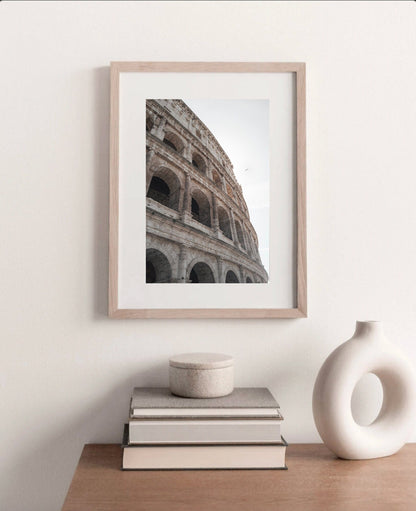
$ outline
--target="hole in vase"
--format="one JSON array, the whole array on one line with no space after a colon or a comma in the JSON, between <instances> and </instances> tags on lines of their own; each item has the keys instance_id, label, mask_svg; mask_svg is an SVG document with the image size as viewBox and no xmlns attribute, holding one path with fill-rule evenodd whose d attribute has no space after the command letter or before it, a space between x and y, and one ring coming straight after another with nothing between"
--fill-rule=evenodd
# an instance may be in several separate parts
<instances>
[{"instance_id":1,"label":"hole in vase","mask_svg":"<svg viewBox=\"0 0 416 511\"><path fill-rule=\"evenodd\" d=\"M356 423L362 426L367 426L373 423L380 411L383 399L383 391L381 382L377 376L371 372L363 376L357 383L354 389L351 399L351 407L352 415Z\"/></svg>"}]
</instances>

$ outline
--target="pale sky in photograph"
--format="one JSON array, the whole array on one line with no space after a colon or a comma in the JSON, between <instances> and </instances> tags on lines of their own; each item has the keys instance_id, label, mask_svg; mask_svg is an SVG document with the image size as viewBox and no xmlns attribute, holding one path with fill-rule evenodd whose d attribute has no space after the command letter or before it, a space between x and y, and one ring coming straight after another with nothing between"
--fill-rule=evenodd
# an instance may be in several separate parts
<instances>
[{"instance_id":1,"label":"pale sky in photograph","mask_svg":"<svg viewBox=\"0 0 416 511\"><path fill-rule=\"evenodd\" d=\"M259 241L259 250L262 262L267 272L269 272L269 204L270 198L269 175L269 101L260 99L241 100L205 99L182 99L194 112L214 135L232 162L237 181L242 186L243 194L249 210L251 222L257 233Z\"/></svg>"}]
</instances>

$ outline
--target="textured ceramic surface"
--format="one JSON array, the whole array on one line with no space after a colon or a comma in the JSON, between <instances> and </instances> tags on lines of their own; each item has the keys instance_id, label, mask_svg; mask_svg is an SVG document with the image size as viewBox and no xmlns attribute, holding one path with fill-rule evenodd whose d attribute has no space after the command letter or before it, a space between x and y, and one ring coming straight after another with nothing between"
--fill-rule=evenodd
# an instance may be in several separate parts
<instances>
[{"instance_id":1,"label":"textured ceramic surface","mask_svg":"<svg viewBox=\"0 0 416 511\"><path fill-rule=\"evenodd\" d=\"M211 398L224 396L229 394L233 391L234 385L234 374L233 359L230 355L207 353L188 353L171 357L169 361L169 373L170 389L172 393L182 397L199 398Z\"/></svg>"},{"instance_id":2,"label":"textured ceramic surface","mask_svg":"<svg viewBox=\"0 0 416 511\"><path fill-rule=\"evenodd\" d=\"M380 322L362 322L358 321L354 335L351 339L340 346L327 358L318 374L313 393L313 412L316 425L320 435L327 446L339 457L347 459L367 459L391 455L398 451L408 439L416 419L416 376L413 367L399 349L387 340ZM369 426L362 426L356 423L353 417L351 407L351 397L357 383L366 373L373 373L380 379L383 389L383 403L379 415Z\"/></svg>"}]
</instances>

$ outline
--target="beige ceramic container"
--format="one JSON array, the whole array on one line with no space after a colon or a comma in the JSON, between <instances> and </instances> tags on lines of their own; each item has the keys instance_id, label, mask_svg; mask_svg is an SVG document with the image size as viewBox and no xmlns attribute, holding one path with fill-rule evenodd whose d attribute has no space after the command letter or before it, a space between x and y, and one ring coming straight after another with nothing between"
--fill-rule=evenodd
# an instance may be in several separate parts
<instances>
[{"instance_id":1,"label":"beige ceramic container","mask_svg":"<svg viewBox=\"0 0 416 511\"><path fill-rule=\"evenodd\" d=\"M173 356L169 360L169 371L170 389L173 394L184 397L195 398L211 398L224 396L230 394L234 388L234 362L233 357L224 354L212 353L187 353Z\"/></svg>"}]
</instances>

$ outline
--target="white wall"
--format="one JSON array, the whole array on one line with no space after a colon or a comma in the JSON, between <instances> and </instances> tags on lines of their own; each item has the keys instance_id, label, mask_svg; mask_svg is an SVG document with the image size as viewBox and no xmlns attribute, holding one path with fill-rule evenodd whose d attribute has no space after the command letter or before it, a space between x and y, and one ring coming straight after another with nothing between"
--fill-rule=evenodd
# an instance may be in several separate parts
<instances>
[{"instance_id":1,"label":"white wall","mask_svg":"<svg viewBox=\"0 0 416 511\"><path fill-rule=\"evenodd\" d=\"M1 78L0 82L1 284L0 424L2 508L11 511L52 511L60 508L84 442L119 442L133 385L167 385L167 359L170 354L193 350L223 351L235 355L237 386L268 386L276 394L286 418L283 430L289 442L319 441L311 413L312 384L327 353L353 333L355 319L383 319L388 337L402 347L416 366L416 254L414 191L416 187L415 119L416 115L415 10L412 2L195 2L113 2L1 2L0 7ZM307 119L309 318L301 320L145 320L117 321L106 318L107 267L109 62L113 60L186 60L305 61L307 65ZM375 386L369 391L370 399L379 399Z\"/></svg>"}]
</instances>

